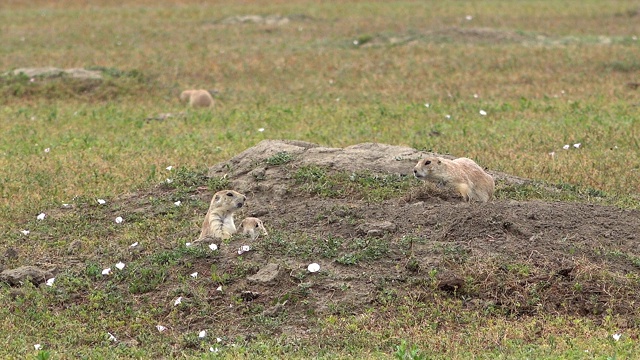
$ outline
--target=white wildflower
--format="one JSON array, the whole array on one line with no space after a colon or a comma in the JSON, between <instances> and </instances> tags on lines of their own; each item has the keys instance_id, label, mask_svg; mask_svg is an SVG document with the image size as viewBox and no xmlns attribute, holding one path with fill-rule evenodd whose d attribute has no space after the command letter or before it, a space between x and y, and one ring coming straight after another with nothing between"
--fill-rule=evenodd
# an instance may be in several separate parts
<instances>
[{"instance_id":1,"label":"white wildflower","mask_svg":"<svg viewBox=\"0 0 640 360\"><path fill-rule=\"evenodd\" d=\"M570 145L566 144L568 145L564 145L563 148L564 150L568 150L570 147Z\"/></svg>"},{"instance_id":2,"label":"white wildflower","mask_svg":"<svg viewBox=\"0 0 640 360\"><path fill-rule=\"evenodd\" d=\"M576 143L572 145L574 146L572 147L576 148L580 148L581 144L582 143Z\"/></svg>"},{"instance_id":3,"label":"white wildflower","mask_svg":"<svg viewBox=\"0 0 640 360\"><path fill-rule=\"evenodd\" d=\"M174 202L174 205L177 206L181 206L181 201L178 201Z\"/></svg>"},{"instance_id":4,"label":"white wildflower","mask_svg":"<svg viewBox=\"0 0 640 360\"><path fill-rule=\"evenodd\" d=\"M55 282L55 277L53 278L49 278L51 279L46 280L46 286L51 286L49 287L53 286L54 280Z\"/></svg>"},{"instance_id":5,"label":"white wildflower","mask_svg":"<svg viewBox=\"0 0 640 360\"><path fill-rule=\"evenodd\" d=\"M107 202L103 199L97 199L97 202L101 205L103 205Z\"/></svg>"},{"instance_id":6,"label":"white wildflower","mask_svg":"<svg viewBox=\"0 0 640 360\"><path fill-rule=\"evenodd\" d=\"M123 218L119 216L117 218L116 216L115 222L119 224L123 222Z\"/></svg>"},{"instance_id":7,"label":"white wildflower","mask_svg":"<svg viewBox=\"0 0 640 360\"><path fill-rule=\"evenodd\" d=\"M140 244L137 242L135 242L128 247L132 247L131 248L138 246Z\"/></svg>"},{"instance_id":8,"label":"white wildflower","mask_svg":"<svg viewBox=\"0 0 640 360\"><path fill-rule=\"evenodd\" d=\"M212 244L209 245L209 248L213 251L218 250L218 246L217 245L212 243Z\"/></svg>"},{"instance_id":9,"label":"white wildflower","mask_svg":"<svg viewBox=\"0 0 640 360\"><path fill-rule=\"evenodd\" d=\"M29 235L30 231L28 230L21 230L20 232L24 235L26 236Z\"/></svg>"},{"instance_id":10,"label":"white wildflower","mask_svg":"<svg viewBox=\"0 0 640 360\"><path fill-rule=\"evenodd\" d=\"M42 348L41 344L34 344L34 349L37 350L41 350Z\"/></svg>"},{"instance_id":11,"label":"white wildflower","mask_svg":"<svg viewBox=\"0 0 640 360\"><path fill-rule=\"evenodd\" d=\"M481 110L479 111L480 115L485 116L487 115L487 112L483 110Z\"/></svg>"},{"instance_id":12,"label":"white wildflower","mask_svg":"<svg viewBox=\"0 0 640 360\"><path fill-rule=\"evenodd\" d=\"M175 298L174 305L175 306L176 306L180 304L181 304L182 300L182 296L178 297L176 300Z\"/></svg>"},{"instance_id":13,"label":"white wildflower","mask_svg":"<svg viewBox=\"0 0 640 360\"><path fill-rule=\"evenodd\" d=\"M318 272L320 269L320 265L316 263L312 263L308 265L308 271L312 273Z\"/></svg>"},{"instance_id":14,"label":"white wildflower","mask_svg":"<svg viewBox=\"0 0 640 360\"><path fill-rule=\"evenodd\" d=\"M37 215L37 219L40 220L44 220L46 216L46 214L44 213L39 213L41 214Z\"/></svg>"},{"instance_id":15,"label":"white wildflower","mask_svg":"<svg viewBox=\"0 0 640 360\"><path fill-rule=\"evenodd\" d=\"M117 341L117 338L112 334L108 332L107 334L109 335L109 340L115 342Z\"/></svg>"},{"instance_id":16,"label":"white wildflower","mask_svg":"<svg viewBox=\"0 0 640 360\"><path fill-rule=\"evenodd\" d=\"M102 270L102 275L109 275L111 271L111 268L106 268Z\"/></svg>"},{"instance_id":17,"label":"white wildflower","mask_svg":"<svg viewBox=\"0 0 640 360\"><path fill-rule=\"evenodd\" d=\"M160 332L164 332L167 328L164 326L160 325L156 325L156 329Z\"/></svg>"},{"instance_id":18,"label":"white wildflower","mask_svg":"<svg viewBox=\"0 0 640 360\"><path fill-rule=\"evenodd\" d=\"M198 276L198 272L193 272L195 273L191 273L190 276L193 278L197 278Z\"/></svg>"},{"instance_id":19,"label":"white wildflower","mask_svg":"<svg viewBox=\"0 0 640 360\"><path fill-rule=\"evenodd\" d=\"M206 332L207 331L203 330L199 332L198 336L199 338L203 338L206 337Z\"/></svg>"},{"instance_id":20,"label":"white wildflower","mask_svg":"<svg viewBox=\"0 0 640 360\"><path fill-rule=\"evenodd\" d=\"M167 171L171 171L173 167L174 166L170 166L166 167L166 169Z\"/></svg>"},{"instance_id":21,"label":"white wildflower","mask_svg":"<svg viewBox=\"0 0 640 360\"><path fill-rule=\"evenodd\" d=\"M120 270L122 270L125 266L126 265L122 262L119 262L114 266Z\"/></svg>"},{"instance_id":22,"label":"white wildflower","mask_svg":"<svg viewBox=\"0 0 640 360\"><path fill-rule=\"evenodd\" d=\"M615 333L617 334L613 334L612 337L615 341L619 341L622 335L623 334Z\"/></svg>"}]
</instances>

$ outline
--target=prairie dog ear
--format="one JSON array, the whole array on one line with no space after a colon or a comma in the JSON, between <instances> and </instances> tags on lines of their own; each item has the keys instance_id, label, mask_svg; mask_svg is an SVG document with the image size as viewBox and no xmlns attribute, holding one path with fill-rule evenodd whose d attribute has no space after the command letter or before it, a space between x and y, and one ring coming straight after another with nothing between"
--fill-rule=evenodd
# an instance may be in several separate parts
<instances>
[{"instance_id":1,"label":"prairie dog ear","mask_svg":"<svg viewBox=\"0 0 640 360\"><path fill-rule=\"evenodd\" d=\"M221 200L219 195L215 195L214 198L214 202L217 203L221 201L219 200Z\"/></svg>"},{"instance_id":2,"label":"prairie dog ear","mask_svg":"<svg viewBox=\"0 0 640 360\"><path fill-rule=\"evenodd\" d=\"M439 158L438 163L439 164L441 164L441 160Z\"/></svg>"}]
</instances>

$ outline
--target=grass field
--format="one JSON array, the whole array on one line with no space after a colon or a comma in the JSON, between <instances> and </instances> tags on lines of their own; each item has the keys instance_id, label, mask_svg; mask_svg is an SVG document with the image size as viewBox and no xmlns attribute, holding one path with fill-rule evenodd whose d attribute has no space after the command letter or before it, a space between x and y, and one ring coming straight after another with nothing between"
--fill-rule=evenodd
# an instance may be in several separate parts
<instances>
[{"instance_id":1,"label":"grass field","mask_svg":"<svg viewBox=\"0 0 640 360\"><path fill-rule=\"evenodd\" d=\"M24 67L99 68L106 79L93 83L5 75L0 77L0 248L19 248L20 258L2 260L7 267L35 258L44 263L65 252L68 240L79 238L115 259L114 244L101 244L101 237L123 244L162 236L175 226L143 216L123 236L107 229L94 232L90 219L40 231L42 237L23 238L19 231L35 223L36 214L64 203L91 204L97 198L111 199L136 190L145 190L169 178L168 165L197 177L212 165L229 158L265 139L296 139L337 147L366 142L396 144L472 158L489 169L527 178L602 192L623 209L640 207L640 4L628 1L337 1L212 2L181 0L127 1L7 1L0 3L0 73ZM176 311L167 314L154 307L141 312L130 310L139 298L110 291L110 283L96 290L91 282L98 277L96 264L88 264L82 277L67 276L65 287L91 296L69 308L60 305L72 302L75 292L26 286L16 295L13 289L0 286L2 323L0 357L81 358L245 357L418 358L430 348L432 358L632 358L640 352L635 331L616 342L610 338L617 326L613 316L602 321L548 315L521 320L458 312L461 304L447 299L416 309L410 297L389 305L390 321L378 312L318 318L317 342L291 343L277 337L264 337L243 347L229 347L221 354L208 354L195 335L171 334L169 342L154 329L158 313L175 322L181 315ZM215 108L211 111L187 109L177 101L180 91L187 88L217 89ZM114 324L124 334L142 333L141 345L114 346L101 330ZM200 210L196 205L175 211L181 229L191 227ZM237 22L234 17L245 15L278 15L280 23ZM186 113L162 121L146 119L159 113ZM438 320L457 324L444 334L437 330ZM151 261L156 276L172 271ZM47 342L44 352L32 350L37 342ZM195 251L173 256L207 257ZM212 318L203 300L198 310ZM204 288L190 290L203 299ZM536 337L529 334L539 327L545 328Z\"/></svg>"}]
</instances>

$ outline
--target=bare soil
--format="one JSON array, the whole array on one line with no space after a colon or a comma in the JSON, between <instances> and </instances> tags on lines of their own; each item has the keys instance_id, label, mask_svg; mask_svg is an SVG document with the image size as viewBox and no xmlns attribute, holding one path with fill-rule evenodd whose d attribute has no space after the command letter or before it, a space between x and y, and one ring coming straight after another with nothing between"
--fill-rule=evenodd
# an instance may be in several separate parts
<instances>
[{"instance_id":1,"label":"bare soil","mask_svg":"<svg viewBox=\"0 0 640 360\"><path fill-rule=\"evenodd\" d=\"M418 301L431 301L436 293L458 299L468 308L498 315L515 316L543 314L564 314L599 319L605 314L616 314L626 318L621 327L640 326L637 307L640 297L640 250L639 243L640 215L638 211L584 203L496 200L489 203L464 203L461 199L428 186L418 184L402 194L381 202L369 202L354 196L332 198L309 194L291 175L304 166L319 164L333 171L355 172L367 169L380 174L408 175L418 158L426 154L414 149L377 144L362 144L343 149L332 149L301 142L265 141L235 157L210 169L210 176L228 176L232 188L248 195L247 208L239 216L256 216L263 219L271 236L293 242L297 238L309 238L317 244L307 251L281 250L276 242L263 237L255 242L256 250L241 255L253 274L269 263L280 264L280 275L264 284L240 280L226 284L227 292L239 294L250 291L258 295L250 300L254 305L261 304L267 315L286 310L288 320L275 331L303 334L308 330L307 313L322 314L336 312L358 314L391 294L395 298L410 297ZM352 242L383 241L388 246L380 257L351 264L332 259L321 251L335 238L343 240L339 252L348 254L354 248ZM219 260L218 268L231 271L237 264L239 256L234 250L248 241L235 238ZM265 164L283 151L294 156L286 164L270 165ZM518 184L528 181L493 172L500 184ZM320 263L321 271L310 275L306 270L310 262ZM211 289L217 300L225 298ZM210 194L204 193L200 196L207 202ZM295 301L295 293L307 301Z\"/></svg>"}]
</instances>

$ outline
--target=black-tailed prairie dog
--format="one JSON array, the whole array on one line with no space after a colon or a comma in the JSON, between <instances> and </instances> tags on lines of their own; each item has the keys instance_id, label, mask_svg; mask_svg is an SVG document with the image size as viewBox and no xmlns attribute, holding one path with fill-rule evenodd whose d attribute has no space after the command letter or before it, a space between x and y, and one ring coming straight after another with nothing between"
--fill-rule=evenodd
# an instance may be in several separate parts
<instances>
[{"instance_id":1,"label":"black-tailed prairie dog","mask_svg":"<svg viewBox=\"0 0 640 360\"><path fill-rule=\"evenodd\" d=\"M268 233L263 223L259 218L251 217L246 217L242 222L240 226L239 231L244 235L251 238L252 240L256 240L260 235L268 236Z\"/></svg>"},{"instance_id":2,"label":"black-tailed prairie dog","mask_svg":"<svg viewBox=\"0 0 640 360\"><path fill-rule=\"evenodd\" d=\"M493 177L487 173L477 164L473 160L466 158L459 158L452 160L439 157L426 157L418 162L413 171L416 178L423 180L434 182L438 184L452 187L467 201L488 202L493 196L495 185Z\"/></svg>"},{"instance_id":3,"label":"black-tailed prairie dog","mask_svg":"<svg viewBox=\"0 0 640 360\"><path fill-rule=\"evenodd\" d=\"M213 105L214 101L210 93L206 90L186 90L181 93L180 98L181 103L187 103L193 107L210 107Z\"/></svg>"},{"instance_id":4,"label":"black-tailed prairie dog","mask_svg":"<svg viewBox=\"0 0 640 360\"><path fill-rule=\"evenodd\" d=\"M241 208L246 200L244 195L232 190L223 190L215 193L211 201L210 206L204 220L201 233L198 240L201 240L207 237L212 237L215 239L228 239L237 232L235 225L233 216L234 212Z\"/></svg>"}]
</instances>

